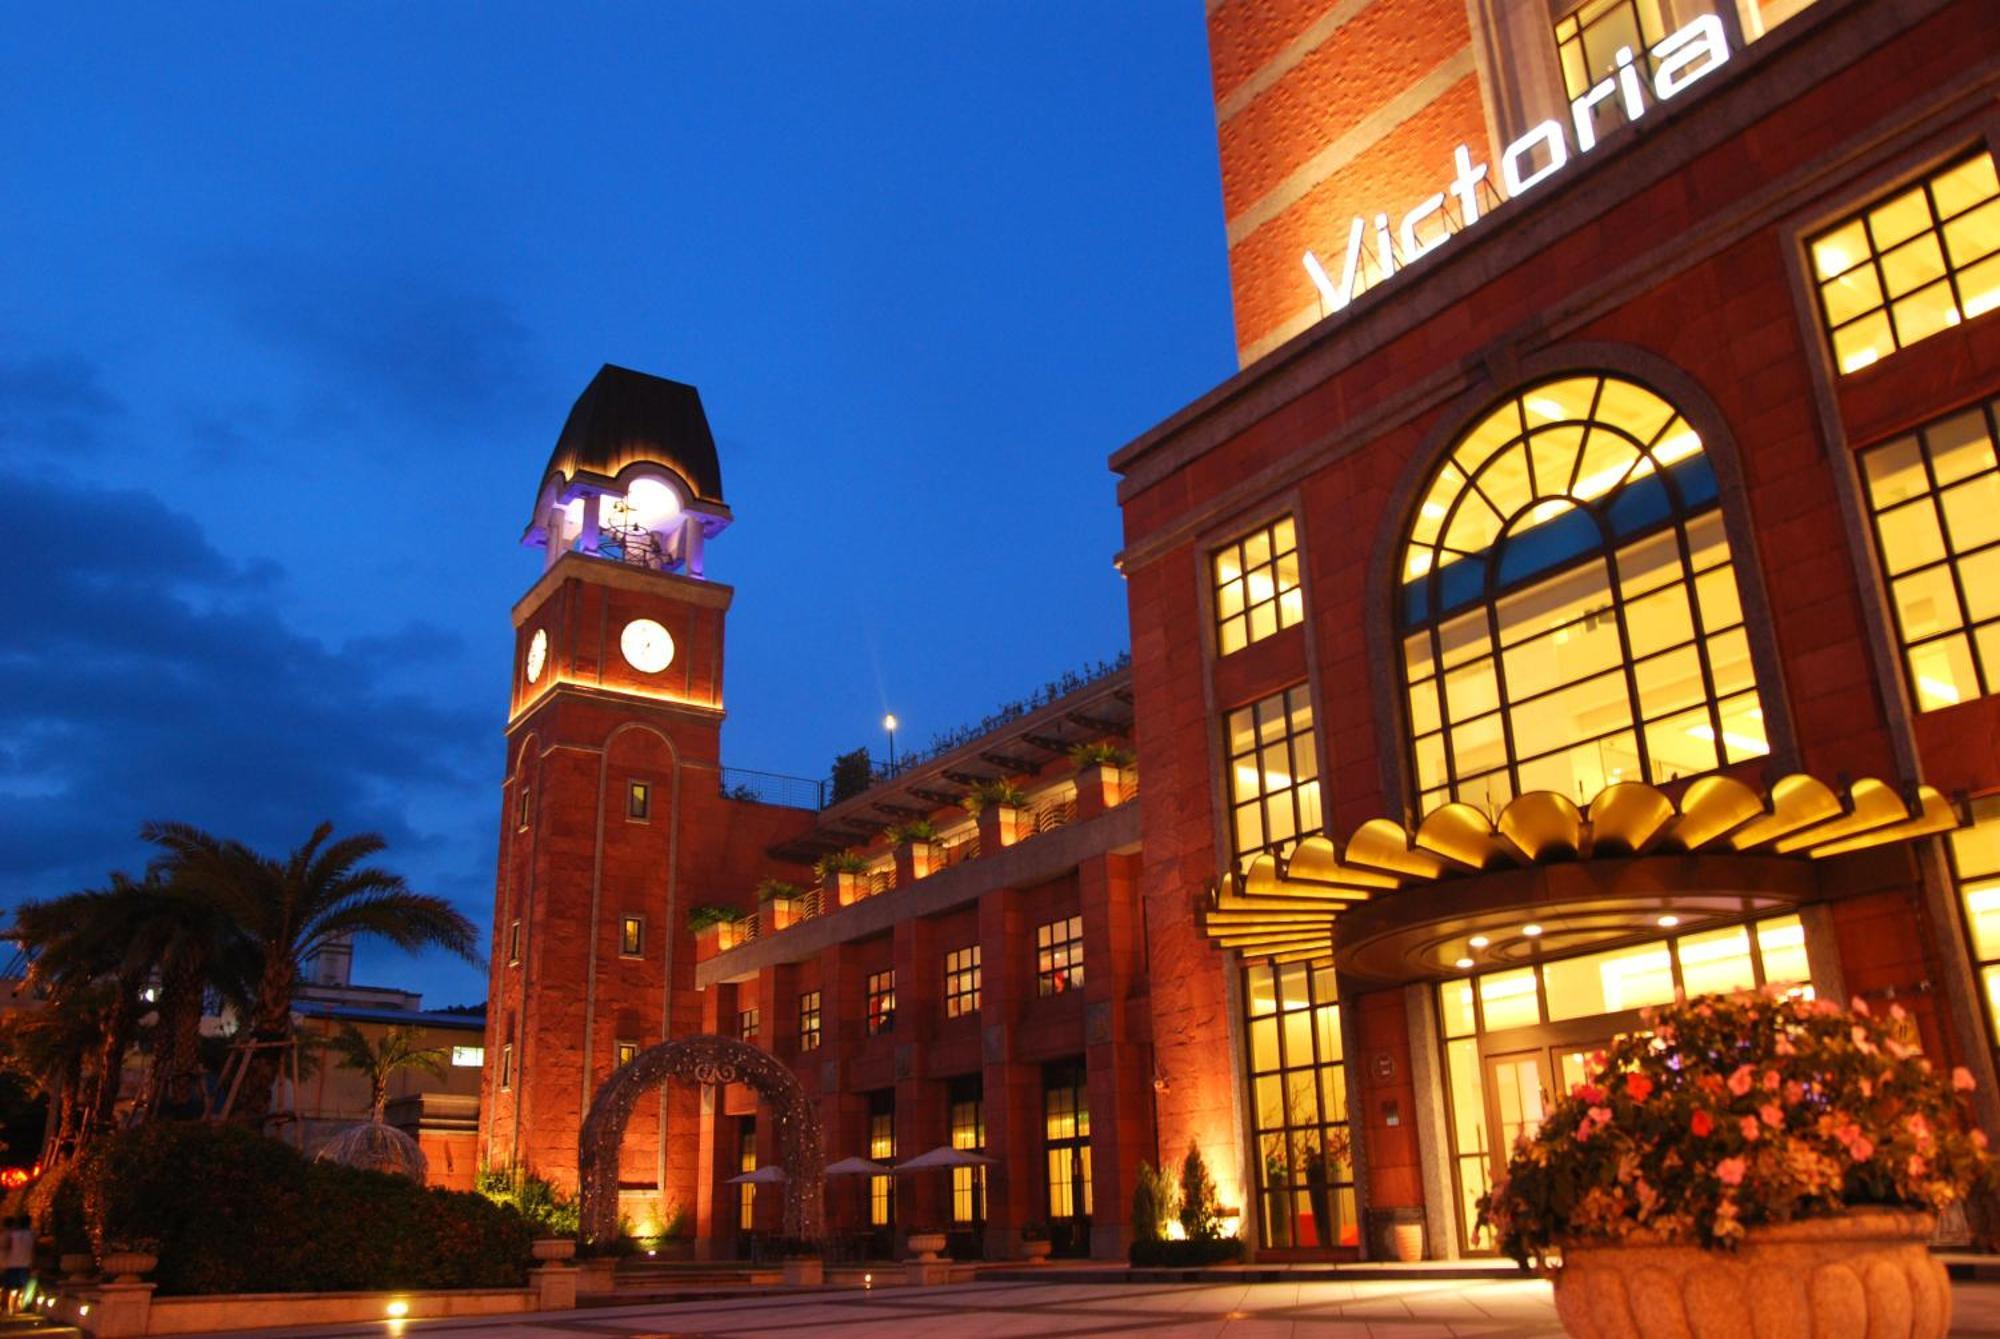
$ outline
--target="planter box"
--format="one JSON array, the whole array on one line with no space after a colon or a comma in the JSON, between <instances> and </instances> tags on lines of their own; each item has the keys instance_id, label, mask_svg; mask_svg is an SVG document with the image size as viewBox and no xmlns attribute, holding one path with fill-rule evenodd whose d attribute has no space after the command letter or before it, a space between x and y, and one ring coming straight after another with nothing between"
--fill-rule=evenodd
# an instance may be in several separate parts
<instances>
[{"instance_id":1,"label":"planter box","mask_svg":"<svg viewBox=\"0 0 2000 1339\"><path fill-rule=\"evenodd\" d=\"M802 919L803 900L793 897L777 898L759 898L758 917L760 933L766 934L787 928Z\"/></svg>"},{"instance_id":2,"label":"planter box","mask_svg":"<svg viewBox=\"0 0 2000 1339\"><path fill-rule=\"evenodd\" d=\"M912 882L928 877L934 867L935 848L933 843L926 841L912 841L895 849L894 856L898 887L906 887Z\"/></svg>"},{"instance_id":3,"label":"planter box","mask_svg":"<svg viewBox=\"0 0 2000 1339\"><path fill-rule=\"evenodd\" d=\"M1027 831L1028 810L1018 806L988 804L980 810L975 820L979 835L981 854L990 854L1005 846L1015 844Z\"/></svg>"},{"instance_id":4,"label":"planter box","mask_svg":"<svg viewBox=\"0 0 2000 1339\"><path fill-rule=\"evenodd\" d=\"M855 872L832 872L822 878L823 907L848 906L866 896L866 875Z\"/></svg>"},{"instance_id":5,"label":"planter box","mask_svg":"<svg viewBox=\"0 0 2000 1339\"><path fill-rule=\"evenodd\" d=\"M1104 763L1090 763L1077 770L1074 779L1077 795L1077 821L1087 821L1122 803L1124 770Z\"/></svg>"}]
</instances>

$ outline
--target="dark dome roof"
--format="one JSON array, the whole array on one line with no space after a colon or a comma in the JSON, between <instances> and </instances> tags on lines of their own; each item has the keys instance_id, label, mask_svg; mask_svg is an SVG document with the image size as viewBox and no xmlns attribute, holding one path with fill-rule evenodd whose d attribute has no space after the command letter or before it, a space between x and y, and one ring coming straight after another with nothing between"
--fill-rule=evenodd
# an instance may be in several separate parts
<instances>
[{"instance_id":1,"label":"dark dome roof","mask_svg":"<svg viewBox=\"0 0 2000 1339\"><path fill-rule=\"evenodd\" d=\"M380 1123L368 1122L351 1126L333 1137L317 1154L317 1160L337 1163L359 1169L401 1175L422 1184L427 1179L427 1159L416 1140L404 1132Z\"/></svg>"},{"instance_id":2,"label":"dark dome roof","mask_svg":"<svg viewBox=\"0 0 2000 1339\"><path fill-rule=\"evenodd\" d=\"M723 501L720 472L714 440L697 390L692 386L606 363L576 401L561 432L543 477L560 476L566 481L585 474L610 481L631 465L647 462L664 466L680 476L700 500L718 504Z\"/></svg>"}]
</instances>

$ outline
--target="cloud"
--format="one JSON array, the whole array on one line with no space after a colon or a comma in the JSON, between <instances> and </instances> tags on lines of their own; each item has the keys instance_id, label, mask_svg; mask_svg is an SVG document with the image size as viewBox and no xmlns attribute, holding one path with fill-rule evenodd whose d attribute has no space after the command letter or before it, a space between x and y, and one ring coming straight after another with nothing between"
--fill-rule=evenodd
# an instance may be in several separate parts
<instances>
[{"instance_id":1,"label":"cloud","mask_svg":"<svg viewBox=\"0 0 2000 1339\"><path fill-rule=\"evenodd\" d=\"M439 634L423 629L331 647L291 630L276 608L284 575L269 564L240 564L217 551L194 521L144 492L111 490L0 468L0 490L14 502L13 572L0 595L0 749L0 889L11 902L100 881L107 869L139 866L147 856L134 834L145 818L183 819L272 850L290 849L322 818L344 830L379 829L392 841L391 861L422 884L420 865L450 869L456 892L478 887L478 855L451 864L451 849L485 844L494 721L490 713L440 703L401 688L391 676L415 647L437 647ZM462 807L467 821L446 834L423 831L408 818L418 796Z\"/></svg>"},{"instance_id":2,"label":"cloud","mask_svg":"<svg viewBox=\"0 0 2000 1339\"><path fill-rule=\"evenodd\" d=\"M14 355L0 354L0 460L37 458L59 460L96 451L107 425L123 414L123 405L103 384L96 364L74 356L57 354Z\"/></svg>"}]
</instances>

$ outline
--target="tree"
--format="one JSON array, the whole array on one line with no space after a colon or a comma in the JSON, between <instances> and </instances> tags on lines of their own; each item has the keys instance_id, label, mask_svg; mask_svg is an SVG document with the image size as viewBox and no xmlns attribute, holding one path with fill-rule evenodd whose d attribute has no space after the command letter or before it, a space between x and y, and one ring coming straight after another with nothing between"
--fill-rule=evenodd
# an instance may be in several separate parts
<instances>
[{"instance_id":1,"label":"tree","mask_svg":"<svg viewBox=\"0 0 2000 1339\"><path fill-rule=\"evenodd\" d=\"M399 1025L388 1027L377 1041L372 1041L349 1021L323 1043L341 1066L362 1073L370 1082L371 1119L378 1124L384 1120L390 1082L395 1074L408 1070L422 1070L443 1079L447 1069L448 1052L442 1047L420 1046L421 1030L415 1026Z\"/></svg>"},{"instance_id":2,"label":"tree","mask_svg":"<svg viewBox=\"0 0 2000 1339\"><path fill-rule=\"evenodd\" d=\"M366 862L387 847L381 836L366 832L332 841L332 824L320 823L305 843L280 860L265 856L237 841L220 838L184 823L150 822L140 832L166 853L159 865L182 887L198 890L231 919L253 965L234 1117L248 1124L262 1124L285 1051L294 1041L291 1007L305 958L342 936L375 936L411 952L436 946L476 963L476 933L471 923L444 899L412 891L400 876Z\"/></svg>"},{"instance_id":3,"label":"tree","mask_svg":"<svg viewBox=\"0 0 2000 1339\"><path fill-rule=\"evenodd\" d=\"M38 1007L13 1011L0 1021L0 1064L48 1100L49 1108L38 1162L51 1167L69 1151L75 1139L89 1060L97 1052L102 1012L101 989L92 987L46 998Z\"/></svg>"},{"instance_id":4,"label":"tree","mask_svg":"<svg viewBox=\"0 0 2000 1339\"><path fill-rule=\"evenodd\" d=\"M1187 1241L1217 1240L1221 1237L1219 1205L1215 1186L1197 1144L1191 1140L1181 1169L1181 1201L1179 1216Z\"/></svg>"}]
</instances>

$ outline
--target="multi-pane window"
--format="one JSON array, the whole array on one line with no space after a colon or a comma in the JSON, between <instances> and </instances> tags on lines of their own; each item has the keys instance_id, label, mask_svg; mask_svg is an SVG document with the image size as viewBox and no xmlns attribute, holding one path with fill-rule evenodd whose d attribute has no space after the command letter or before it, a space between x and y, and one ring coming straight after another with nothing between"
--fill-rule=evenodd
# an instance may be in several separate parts
<instances>
[{"instance_id":1,"label":"multi-pane window","mask_svg":"<svg viewBox=\"0 0 2000 1339\"><path fill-rule=\"evenodd\" d=\"M1267 849L1286 850L1299 838L1321 831L1322 819L1315 732L1308 688L1303 684L1228 713L1226 721L1232 841L1237 855L1246 858Z\"/></svg>"},{"instance_id":2,"label":"multi-pane window","mask_svg":"<svg viewBox=\"0 0 2000 1339\"><path fill-rule=\"evenodd\" d=\"M2000 470L1995 470L1999 400L1936 421L1915 433L1863 453L1862 464L1881 557L1918 709L1925 712L2000 691Z\"/></svg>"},{"instance_id":3,"label":"multi-pane window","mask_svg":"<svg viewBox=\"0 0 2000 1339\"><path fill-rule=\"evenodd\" d=\"M2000 1038L2000 797L1988 796L1971 801L1971 824L1951 834L1952 859L1964 907L1965 919L1980 980L1989 1026L1996 1038Z\"/></svg>"},{"instance_id":4,"label":"multi-pane window","mask_svg":"<svg viewBox=\"0 0 2000 1339\"><path fill-rule=\"evenodd\" d=\"M738 1153L737 1160L739 1174L756 1171L756 1122L754 1116L738 1117ZM745 1183L738 1187L738 1227L740 1231L750 1231L754 1227L755 1183Z\"/></svg>"},{"instance_id":5,"label":"multi-pane window","mask_svg":"<svg viewBox=\"0 0 2000 1339\"><path fill-rule=\"evenodd\" d=\"M1038 926L1036 971L1037 991L1040 996L1055 995L1082 988L1084 981L1084 949L1082 919L1079 914Z\"/></svg>"},{"instance_id":6,"label":"multi-pane window","mask_svg":"<svg viewBox=\"0 0 2000 1339\"><path fill-rule=\"evenodd\" d=\"M640 916L623 916L620 925L620 955L625 956L642 956L644 952L644 918Z\"/></svg>"},{"instance_id":7,"label":"multi-pane window","mask_svg":"<svg viewBox=\"0 0 2000 1339\"><path fill-rule=\"evenodd\" d=\"M635 821L644 821L650 818L650 808L651 786L647 782L633 781L628 783L627 796L627 819Z\"/></svg>"},{"instance_id":8,"label":"multi-pane window","mask_svg":"<svg viewBox=\"0 0 2000 1339\"><path fill-rule=\"evenodd\" d=\"M1666 35L1669 21L1661 0L1588 0L1557 21L1554 32L1568 98L1575 102L1606 79L1615 78L1618 69L1617 54L1622 47L1648 78L1654 69L1649 50ZM1622 97L1614 93L1593 103L1590 112L1598 135L1605 134L1625 118Z\"/></svg>"},{"instance_id":9,"label":"multi-pane window","mask_svg":"<svg viewBox=\"0 0 2000 1339\"><path fill-rule=\"evenodd\" d=\"M885 1163L892 1161L896 1155L894 1093L888 1089L869 1093L868 1158ZM888 1227L894 1220L894 1177L886 1175L870 1177L870 1226Z\"/></svg>"},{"instance_id":10,"label":"multi-pane window","mask_svg":"<svg viewBox=\"0 0 2000 1339\"><path fill-rule=\"evenodd\" d=\"M981 1076L975 1074L950 1081L948 1092L951 1148L983 1154L985 1144L983 1109L983 1086ZM985 1220L986 1170L983 1166L952 1168L952 1221L958 1225L974 1225Z\"/></svg>"},{"instance_id":11,"label":"multi-pane window","mask_svg":"<svg viewBox=\"0 0 2000 1339\"><path fill-rule=\"evenodd\" d=\"M1303 621L1303 601L1294 521L1287 516L1215 551L1212 558L1219 654L1226 655Z\"/></svg>"},{"instance_id":12,"label":"multi-pane window","mask_svg":"<svg viewBox=\"0 0 2000 1339\"><path fill-rule=\"evenodd\" d=\"M1084 1068L1080 1063L1045 1066L1044 1077L1045 1107L1045 1139L1049 1217L1058 1220L1088 1218L1092 1211L1090 1118Z\"/></svg>"},{"instance_id":13,"label":"multi-pane window","mask_svg":"<svg viewBox=\"0 0 2000 1339\"><path fill-rule=\"evenodd\" d=\"M946 953L944 975L946 1017L953 1018L980 1010L982 986L981 946L974 945Z\"/></svg>"},{"instance_id":14,"label":"multi-pane window","mask_svg":"<svg viewBox=\"0 0 2000 1339\"><path fill-rule=\"evenodd\" d=\"M631 1041L616 1041L615 1046L615 1067L621 1068L628 1064L636 1058L639 1050L638 1043Z\"/></svg>"},{"instance_id":15,"label":"multi-pane window","mask_svg":"<svg viewBox=\"0 0 2000 1339\"><path fill-rule=\"evenodd\" d=\"M799 1048L802 1052L817 1049L821 1043L822 1033L821 992L816 990L802 993L798 998Z\"/></svg>"},{"instance_id":16,"label":"multi-pane window","mask_svg":"<svg viewBox=\"0 0 2000 1339\"><path fill-rule=\"evenodd\" d=\"M1983 149L1813 238L1809 247L1823 315L1840 372L1852 373L1937 332L2000 307L2000 187L1991 153Z\"/></svg>"},{"instance_id":17,"label":"multi-pane window","mask_svg":"<svg viewBox=\"0 0 2000 1339\"><path fill-rule=\"evenodd\" d=\"M1486 1192L1518 1135L1533 1133L1546 1111L1548 1097L1589 1079L1590 1055L1610 1041L1619 1028L1639 1026L1637 1010L1689 996L1774 987L1809 995L1811 974L1801 918L1791 914L1754 923L1693 930L1640 944L1523 967L1497 970L1439 985L1438 1000L1450 1110L1448 1114L1465 1249L1492 1250L1491 1237L1475 1230L1477 1200ZM1551 1045L1548 1024L1562 1024L1561 1044ZM1581 1024L1602 1016L1602 1032L1584 1044L1594 1030Z\"/></svg>"},{"instance_id":18,"label":"multi-pane window","mask_svg":"<svg viewBox=\"0 0 2000 1339\"><path fill-rule=\"evenodd\" d=\"M483 1046L461 1046L451 1047L451 1063L452 1067L480 1068L484 1066L485 1050Z\"/></svg>"},{"instance_id":19,"label":"multi-pane window","mask_svg":"<svg viewBox=\"0 0 2000 1339\"><path fill-rule=\"evenodd\" d=\"M893 1031L895 1012L895 974L892 970L869 974L866 983L866 1029L869 1036Z\"/></svg>"},{"instance_id":20,"label":"multi-pane window","mask_svg":"<svg viewBox=\"0 0 2000 1339\"><path fill-rule=\"evenodd\" d=\"M1340 1017L1331 962L1283 964L1258 963L1245 966L1245 997L1250 1067L1250 1098L1256 1133L1258 1202L1265 1243L1277 1248L1330 1248L1359 1244Z\"/></svg>"},{"instance_id":21,"label":"multi-pane window","mask_svg":"<svg viewBox=\"0 0 2000 1339\"><path fill-rule=\"evenodd\" d=\"M1511 397L1467 431L1440 466L1411 525L1399 594L1413 770L1422 812L1455 799L1495 812L1516 794L1545 789L1581 803L1616 781L1665 782L1770 752L1740 597L1718 501L1717 479L1697 433L1670 405L1642 385L1587 374L1544 383Z\"/></svg>"},{"instance_id":22,"label":"multi-pane window","mask_svg":"<svg viewBox=\"0 0 2000 1339\"><path fill-rule=\"evenodd\" d=\"M754 1043L758 1040L760 1031L760 1010L756 1008L739 1010L737 1017L737 1038L743 1041Z\"/></svg>"}]
</instances>

